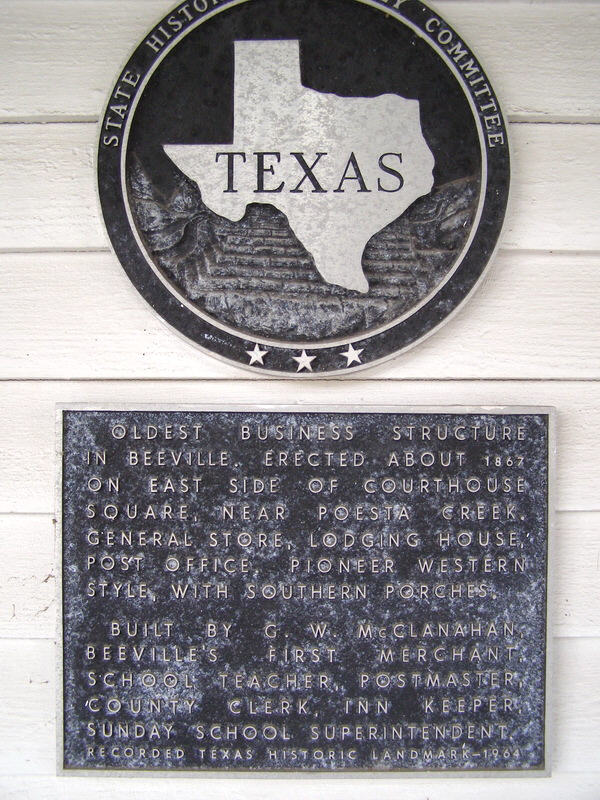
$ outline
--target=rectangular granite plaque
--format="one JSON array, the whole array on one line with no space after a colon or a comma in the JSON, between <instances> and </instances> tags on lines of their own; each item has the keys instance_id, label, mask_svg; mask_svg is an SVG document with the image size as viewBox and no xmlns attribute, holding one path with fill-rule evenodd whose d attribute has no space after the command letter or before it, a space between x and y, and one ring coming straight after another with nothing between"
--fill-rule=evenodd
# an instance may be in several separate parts
<instances>
[{"instance_id":1,"label":"rectangular granite plaque","mask_svg":"<svg viewBox=\"0 0 600 800\"><path fill-rule=\"evenodd\" d=\"M176 409L74 410L60 411L63 616L61 766L66 770L352 771L414 773L545 771L546 739L546 643L551 411L547 409Z\"/></svg>"}]
</instances>

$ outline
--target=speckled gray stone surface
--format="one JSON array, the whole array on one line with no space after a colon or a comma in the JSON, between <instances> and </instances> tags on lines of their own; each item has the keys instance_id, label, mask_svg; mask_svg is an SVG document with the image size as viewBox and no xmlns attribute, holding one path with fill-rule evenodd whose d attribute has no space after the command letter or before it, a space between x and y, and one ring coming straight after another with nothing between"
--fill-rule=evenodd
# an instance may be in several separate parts
<instances>
[{"instance_id":1,"label":"speckled gray stone surface","mask_svg":"<svg viewBox=\"0 0 600 800\"><path fill-rule=\"evenodd\" d=\"M426 771L543 769L545 753L546 593L548 506L548 417L546 413L384 413L221 411L73 411L63 412L63 560L64 768L147 770L373 770Z\"/></svg>"}]
</instances>

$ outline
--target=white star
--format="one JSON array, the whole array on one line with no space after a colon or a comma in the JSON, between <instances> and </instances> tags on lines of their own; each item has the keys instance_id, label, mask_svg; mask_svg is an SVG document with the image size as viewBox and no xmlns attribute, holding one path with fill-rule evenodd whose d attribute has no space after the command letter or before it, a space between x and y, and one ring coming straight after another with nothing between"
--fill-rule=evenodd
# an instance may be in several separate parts
<instances>
[{"instance_id":1,"label":"white star","mask_svg":"<svg viewBox=\"0 0 600 800\"><path fill-rule=\"evenodd\" d=\"M349 344L348 350L342 354L347 360L347 366L349 367L352 363L356 362L358 364L362 364L360 357L364 350L365 349L355 349L352 344Z\"/></svg>"},{"instance_id":2,"label":"white star","mask_svg":"<svg viewBox=\"0 0 600 800\"><path fill-rule=\"evenodd\" d=\"M254 350L245 351L250 358L250 365L257 363L264 366L264 358L268 352L267 350L261 350L258 344L256 344Z\"/></svg>"},{"instance_id":3,"label":"white star","mask_svg":"<svg viewBox=\"0 0 600 800\"><path fill-rule=\"evenodd\" d=\"M297 373L304 369L312 372L312 361L314 361L317 356L308 356L305 350L303 350L301 356L292 358L298 363Z\"/></svg>"}]
</instances>

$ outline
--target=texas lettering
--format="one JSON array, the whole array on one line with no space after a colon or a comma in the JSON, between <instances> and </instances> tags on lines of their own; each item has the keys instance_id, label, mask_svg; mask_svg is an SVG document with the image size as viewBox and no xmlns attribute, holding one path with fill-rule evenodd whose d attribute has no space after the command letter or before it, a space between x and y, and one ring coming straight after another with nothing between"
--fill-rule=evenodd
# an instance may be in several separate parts
<instances>
[{"instance_id":1,"label":"texas lettering","mask_svg":"<svg viewBox=\"0 0 600 800\"><path fill-rule=\"evenodd\" d=\"M250 203L270 203L286 216L295 235L314 258L316 268L326 282L364 293L370 288L362 267L363 250L371 237L402 214L417 198L430 193L433 183L434 158L422 134L418 102L391 93L372 97L343 97L306 88L301 83L300 42L292 40L270 41L235 41L234 132L232 148L221 145L177 145L165 143L164 151L180 170L198 184L204 203L215 213L232 221L242 220Z\"/></svg>"}]
</instances>

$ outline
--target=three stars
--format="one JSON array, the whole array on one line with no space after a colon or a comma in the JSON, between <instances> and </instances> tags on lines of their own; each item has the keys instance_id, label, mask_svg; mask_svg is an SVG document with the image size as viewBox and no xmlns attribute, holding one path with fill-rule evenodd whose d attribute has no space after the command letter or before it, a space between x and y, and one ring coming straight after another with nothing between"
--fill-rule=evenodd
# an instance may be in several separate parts
<instances>
[{"instance_id":1,"label":"three stars","mask_svg":"<svg viewBox=\"0 0 600 800\"><path fill-rule=\"evenodd\" d=\"M317 357L316 355L312 356L308 355L306 350L302 350L301 356L292 356L292 358L297 364L297 373L305 370L309 372L313 371L312 363ZM351 344L348 344L348 350L340 354L347 360L347 368L354 364L362 364L361 356L365 348L357 349ZM265 349L261 349L260 345L256 344L253 350L247 350L246 352L250 359L249 366L257 364L264 366L264 359L269 351Z\"/></svg>"}]
</instances>

